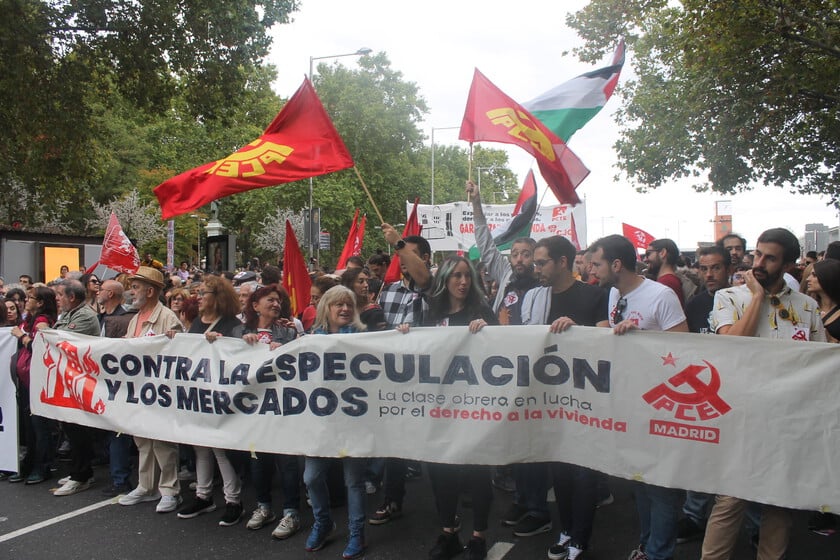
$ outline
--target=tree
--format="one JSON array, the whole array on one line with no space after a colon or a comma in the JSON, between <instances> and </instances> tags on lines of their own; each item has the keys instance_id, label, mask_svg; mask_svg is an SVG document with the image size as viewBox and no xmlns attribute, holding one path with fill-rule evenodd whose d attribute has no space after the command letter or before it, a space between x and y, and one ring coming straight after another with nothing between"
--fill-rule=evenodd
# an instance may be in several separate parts
<instances>
[{"instance_id":1,"label":"tree","mask_svg":"<svg viewBox=\"0 0 840 560\"><path fill-rule=\"evenodd\" d=\"M261 228L259 232L254 237L254 245L258 248L276 257L281 254L286 240L286 220L290 221L296 237L302 243L304 236L304 216L303 212L295 212L288 210L280 209L276 209L274 214L264 217L260 224Z\"/></svg>"},{"instance_id":2,"label":"tree","mask_svg":"<svg viewBox=\"0 0 840 560\"><path fill-rule=\"evenodd\" d=\"M637 77L622 84L618 90L627 103L617 114L622 135L616 145L620 166L642 189L655 188L675 178L692 177L698 190L709 189L728 194L750 188L756 184L788 186L801 192L827 194L835 205L840 205L840 128L837 124L840 106L840 13L836 0L744 0L736 2L685 0L677 4L663 0L592 0L584 9L568 17L568 24L579 32L586 44L576 52L583 60L594 61L613 48L617 36L624 35L635 54L632 59Z\"/></svg>"}]
</instances>

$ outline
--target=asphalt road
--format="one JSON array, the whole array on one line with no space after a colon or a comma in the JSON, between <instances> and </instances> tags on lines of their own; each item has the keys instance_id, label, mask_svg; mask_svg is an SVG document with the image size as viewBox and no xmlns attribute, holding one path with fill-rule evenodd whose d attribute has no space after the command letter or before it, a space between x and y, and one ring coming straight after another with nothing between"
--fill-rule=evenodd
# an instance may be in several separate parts
<instances>
[{"instance_id":1,"label":"asphalt road","mask_svg":"<svg viewBox=\"0 0 840 560\"><path fill-rule=\"evenodd\" d=\"M272 540L270 534L274 524L257 531L245 529L245 520L235 527L218 527L221 510L189 520L178 519L174 514L155 514L153 502L130 507L119 506L114 499L105 499L99 491L109 478L105 467L96 470L97 483L89 490L69 497L55 497L48 491L56 486L55 479L36 486L0 482L0 559L127 560L254 558L324 559L341 557L346 537L346 510L337 507L333 512L339 528L326 548L316 553L305 553L304 542L313 518L308 508L302 512L304 531L285 541ZM403 517L386 525L366 528L368 547L366 558L372 560L424 560L437 537L436 516L428 482L425 477L408 482ZM611 486L615 502L599 510L587 560L624 560L637 542L638 527L630 482L612 479ZM509 494L496 489L488 540L489 560L543 559L557 534L553 532L527 538L515 538L510 529L500 526L499 519L512 500ZM808 512L797 512L788 560L840 560L840 536L822 537L807 532ZM699 560L699 542L678 545L675 560ZM752 556L746 537L742 536L734 560L750 560ZM243 502L248 513L255 505L252 490L246 482ZM379 493L368 498L368 512L373 512L383 499ZM465 527L469 526L469 510L462 509ZM218 504L224 503L218 488L215 497Z\"/></svg>"}]
</instances>

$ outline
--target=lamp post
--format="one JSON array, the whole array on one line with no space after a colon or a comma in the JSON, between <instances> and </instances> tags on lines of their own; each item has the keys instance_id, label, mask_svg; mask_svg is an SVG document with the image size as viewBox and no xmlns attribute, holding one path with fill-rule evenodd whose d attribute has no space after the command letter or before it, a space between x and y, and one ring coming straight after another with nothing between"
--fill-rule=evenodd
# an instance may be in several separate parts
<instances>
[{"instance_id":1,"label":"lamp post","mask_svg":"<svg viewBox=\"0 0 840 560\"><path fill-rule=\"evenodd\" d=\"M477 186L480 194L481 188L481 171L492 171L497 167L493 165L485 167L479 166L476 167L477 175ZM495 199L494 202L495 204Z\"/></svg>"},{"instance_id":2,"label":"lamp post","mask_svg":"<svg viewBox=\"0 0 840 560\"><path fill-rule=\"evenodd\" d=\"M430 205L434 206L434 201L435 169L435 130L447 130L460 129L460 126L452 126L448 127L432 127L431 130L431 195Z\"/></svg>"},{"instance_id":3,"label":"lamp post","mask_svg":"<svg viewBox=\"0 0 840 560\"><path fill-rule=\"evenodd\" d=\"M313 223L312 215L313 209L313 178L309 177L309 229L308 233L310 248L310 257L316 251L312 248L317 248L317 258L319 261L320 237L320 231L318 241L314 240L312 231ZM314 61L317 60L346 57L351 56L364 56L371 53L372 49L365 47L361 47L356 52L321 56L309 56L309 72L308 76L310 81L313 81L314 67Z\"/></svg>"},{"instance_id":4,"label":"lamp post","mask_svg":"<svg viewBox=\"0 0 840 560\"><path fill-rule=\"evenodd\" d=\"M197 261L196 265L201 269L201 247L200 243L201 235L201 222L203 218L197 214L191 214L190 217L196 218L197 222Z\"/></svg>"}]
</instances>

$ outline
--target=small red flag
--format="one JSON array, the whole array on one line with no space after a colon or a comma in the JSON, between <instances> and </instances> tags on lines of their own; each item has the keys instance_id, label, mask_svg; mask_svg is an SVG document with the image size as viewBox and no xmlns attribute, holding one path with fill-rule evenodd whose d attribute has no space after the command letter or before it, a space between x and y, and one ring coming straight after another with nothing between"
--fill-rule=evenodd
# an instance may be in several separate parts
<instances>
[{"instance_id":1,"label":"small red flag","mask_svg":"<svg viewBox=\"0 0 840 560\"><path fill-rule=\"evenodd\" d=\"M575 221L573 213L570 212L571 236L570 240L574 246L577 251L581 250L579 239L577 233Z\"/></svg>"},{"instance_id":2,"label":"small red flag","mask_svg":"<svg viewBox=\"0 0 840 560\"><path fill-rule=\"evenodd\" d=\"M134 274L138 269L140 265L140 258L137 250L125 234L114 212L112 212L110 216L108 225L104 236L100 259L97 263L122 273Z\"/></svg>"},{"instance_id":3,"label":"small red flag","mask_svg":"<svg viewBox=\"0 0 840 560\"><path fill-rule=\"evenodd\" d=\"M254 189L272 186L330 173L352 167L354 162L318 97L309 80L305 78L303 83L259 138L227 157L198 167L165 181L154 189L162 209L162 218L167 219L196 209L219 198Z\"/></svg>"},{"instance_id":4,"label":"small red flag","mask_svg":"<svg viewBox=\"0 0 840 560\"><path fill-rule=\"evenodd\" d=\"M418 196L415 201L411 212L404 228L402 236L404 237L412 235L420 235L422 231L422 227L419 223L417 215L417 210L419 202ZM401 279L401 268L399 256L395 253L386 273L384 283L386 284L394 282L399 282Z\"/></svg>"},{"instance_id":5,"label":"small red flag","mask_svg":"<svg viewBox=\"0 0 840 560\"><path fill-rule=\"evenodd\" d=\"M355 237L354 245L351 253L355 256L360 256L362 252L364 237L366 226L366 215L363 215L360 223L357 229Z\"/></svg>"},{"instance_id":6,"label":"small red flag","mask_svg":"<svg viewBox=\"0 0 840 560\"><path fill-rule=\"evenodd\" d=\"M283 275L282 284L290 296L292 315L297 317L310 302L311 281L304 258L290 222L287 219L283 264Z\"/></svg>"},{"instance_id":7,"label":"small red flag","mask_svg":"<svg viewBox=\"0 0 840 560\"><path fill-rule=\"evenodd\" d=\"M642 229L636 227L625 223L622 223L623 236L630 240L635 248L645 250L656 238Z\"/></svg>"},{"instance_id":8,"label":"small red flag","mask_svg":"<svg viewBox=\"0 0 840 560\"><path fill-rule=\"evenodd\" d=\"M519 104L501 91L476 68L458 138L471 142L486 141L513 144L521 147L535 157L542 175L559 202L576 204L581 201L574 190L590 172L563 141Z\"/></svg>"},{"instance_id":9,"label":"small red flag","mask_svg":"<svg viewBox=\"0 0 840 560\"><path fill-rule=\"evenodd\" d=\"M336 265L336 270L343 270L346 266L347 259L354 254L359 254L357 253L352 253L356 243L356 235L358 228L358 223L359 209L356 209L354 216L344 247Z\"/></svg>"}]
</instances>

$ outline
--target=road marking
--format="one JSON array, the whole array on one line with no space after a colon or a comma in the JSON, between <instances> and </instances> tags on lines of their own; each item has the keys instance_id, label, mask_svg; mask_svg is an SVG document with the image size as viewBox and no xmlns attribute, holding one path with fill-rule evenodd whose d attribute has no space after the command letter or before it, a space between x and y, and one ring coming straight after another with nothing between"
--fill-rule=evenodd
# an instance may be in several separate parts
<instances>
[{"instance_id":1,"label":"road marking","mask_svg":"<svg viewBox=\"0 0 840 560\"><path fill-rule=\"evenodd\" d=\"M66 513L20 529L4 535L0 536L0 543L13 539L18 537L41 529L84 514L106 506L115 504L116 500L112 497L102 501L77 510Z\"/></svg>"},{"instance_id":2,"label":"road marking","mask_svg":"<svg viewBox=\"0 0 840 560\"><path fill-rule=\"evenodd\" d=\"M486 556L486 560L500 560L504 558L510 550L514 547L513 543L498 541L491 547Z\"/></svg>"}]
</instances>

